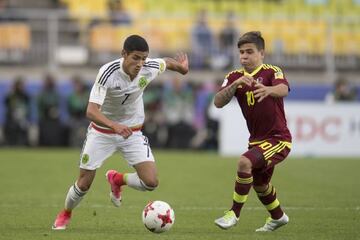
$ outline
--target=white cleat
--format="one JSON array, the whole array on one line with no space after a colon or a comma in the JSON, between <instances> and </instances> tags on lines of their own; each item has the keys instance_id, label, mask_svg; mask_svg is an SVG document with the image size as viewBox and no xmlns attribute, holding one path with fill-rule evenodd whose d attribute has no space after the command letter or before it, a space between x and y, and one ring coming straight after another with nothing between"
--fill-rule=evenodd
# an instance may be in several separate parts
<instances>
[{"instance_id":1,"label":"white cleat","mask_svg":"<svg viewBox=\"0 0 360 240\"><path fill-rule=\"evenodd\" d=\"M267 219L265 225L257 229L256 228L256 232L270 232L275 230L282 226L286 225L289 221L289 217L284 213L282 217L279 219L275 220L270 217Z\"/></svg>"},{"instance_id":2,"label":"white cleat","mask_svg":"<svg viewBox=\"0 0 360 240\"><path fill-rule=\"evenodd\" d=\"M121 195L118 199L113 193L114 192L110 192L110 199L113 204L115 207L120 207L121 205L121 201L122 203Z\"/></svg>"},{"instance_id":3,"label":"white cleat","mask_svg":"<svg viewBox=\"0 0 360 240\"><path fill-rule=\"evenodd\" d=\"M236 216L233 210L228 210L230 211L226 211L224 216L215 220L214 223L219 227L223 229L228 229L236 225L239 220Z\"/></svg>"}]
</instances>

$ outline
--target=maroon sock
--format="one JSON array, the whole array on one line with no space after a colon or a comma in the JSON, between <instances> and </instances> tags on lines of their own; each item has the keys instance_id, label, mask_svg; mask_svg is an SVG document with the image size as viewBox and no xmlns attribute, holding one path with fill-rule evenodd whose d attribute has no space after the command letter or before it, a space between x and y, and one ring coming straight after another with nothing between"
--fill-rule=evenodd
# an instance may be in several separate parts
<instances>
[{"instance_id":1,"label":"maroon sock","mask_svg":"<svg viewBox=\"0 0 360 240\"><path fill-rule=\"evenodd\" d=\"M233 196L233 204L231 210L233 210L236 216L238 217L240 216L240 212L242 207L246 201L253 182L253 178L251 173L239 172L237 174L235 185L235 190Z\"/></svg>"},{"instance_id":2,"label":"maroon sock","mask_svg":"<svg viewBox=\"0 0 360 240\"><path fill-rule=\"evenodd\" d=\"M270 214L272 219L278 219L282 217L284 213L281 208L280 205L279 201L277 200L275 188L271 185L269 183L267 191L261 192L257 192L258 198L267 209Z\"/></svg>"}]
</instances>

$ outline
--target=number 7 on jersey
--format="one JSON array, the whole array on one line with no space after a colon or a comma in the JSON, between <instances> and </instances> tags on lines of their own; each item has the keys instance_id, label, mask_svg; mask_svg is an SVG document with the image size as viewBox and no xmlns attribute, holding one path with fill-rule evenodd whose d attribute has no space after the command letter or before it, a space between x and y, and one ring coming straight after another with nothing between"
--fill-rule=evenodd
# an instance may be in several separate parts
<instances>
[{"instance_id":1,"label":"number 7 on jersey","mask_svg":"<svg viewBox=\"0 0 360 240\"><path fill-rule=\"evenodd\" d=\"M129 94L125 94L125 98L122 102L121 104L123 105L129 97L131 95Z\"/></svg>"}]
</instances>

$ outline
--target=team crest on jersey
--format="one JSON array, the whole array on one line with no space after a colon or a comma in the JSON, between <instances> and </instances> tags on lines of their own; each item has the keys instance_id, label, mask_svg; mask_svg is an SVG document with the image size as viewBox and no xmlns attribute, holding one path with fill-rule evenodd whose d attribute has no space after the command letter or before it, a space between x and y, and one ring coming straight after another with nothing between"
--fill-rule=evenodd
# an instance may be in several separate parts
<instances>
[{"instance_id":1,"label":"team crest on jersey","mask_svg":"<svg viewBox=\"0 0 360 240\"><path fill-rule=\"evenodd\" d=\"M138 83L138 86L141 88L145 88L148 83L148 81L145 77L141 77Z\"/></svg>"},{"instance_id":2,"label":"team crest on jersey","mask_svg":"<svg viewBox=\"0 0 360 240\"><path fill-rule=\"evenodd\" d=\"M256 80L257 83L263 83L263 78L262 77L258 77Z\"/></svg>"},{"instance_id":3,"label":"team crest on jersey","mask_svg":"<svg viewBox=\"0 0 360 240\"><path fill-rule=\"evenodd\" d=\"M87 154L83 154L81 161L84 165L85 164L89 161L89 155Z\"/></svg>"}]
</instances>

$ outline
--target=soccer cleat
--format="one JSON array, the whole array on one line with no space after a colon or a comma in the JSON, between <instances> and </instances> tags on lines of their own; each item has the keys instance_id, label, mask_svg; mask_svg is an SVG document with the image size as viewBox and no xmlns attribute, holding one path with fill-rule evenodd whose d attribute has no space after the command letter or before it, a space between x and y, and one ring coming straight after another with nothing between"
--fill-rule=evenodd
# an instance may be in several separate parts
<instances>
[{"instance_id":1,"label":"soccer cleat","mask_svg":"<svg viewBox=\"0 0 360 240\"><path fill-rule=\"evenodd\" d=\"M71 211L62 210L57 216L55 221L52 227L53 230L65 230L70 221L71 217Z\"/></svg>"},{"instance_id":2,"label":"soccer cleat","mask_svg":"<svg viewBox=\"0 0 360 240\"><path fill-rule=\"evenodd\" d=\"M110 195L110 199L112 203L113 203L115 207L120 207L121 203L121 186L117 185L114 181L114 177L117 173L118 175L117 171L113 170L108 170L106 173L106 177L111 187Z\"/></svg>"},{"instance_id":3,"label":"soccer cleat","mask_svg":"<svg viewBox=\"0 0 360 240\"><path fill-rule=\"evenodd\" d=\"M231 227L236 225L239 220L236 216L233 210L228 210L230 211L226 211L224 216L215 220L215 224L219 227L223 229L226 229L231 228Z\"/></svg>"},{"instance_id":4,"label":"soccer cleat","mask_svg":"<svg viewBox=\"0 0 360 240\"><path fill-rule=\"evenodd\" d=\"M268 217L264 226L257 229L256 228L256 232L269 232L273 231L282 226L287 224L289 221L289 217L284 213L282 217L281 218L276 220L271 218L272 217Z\"/></svg>"}]
</instances>

